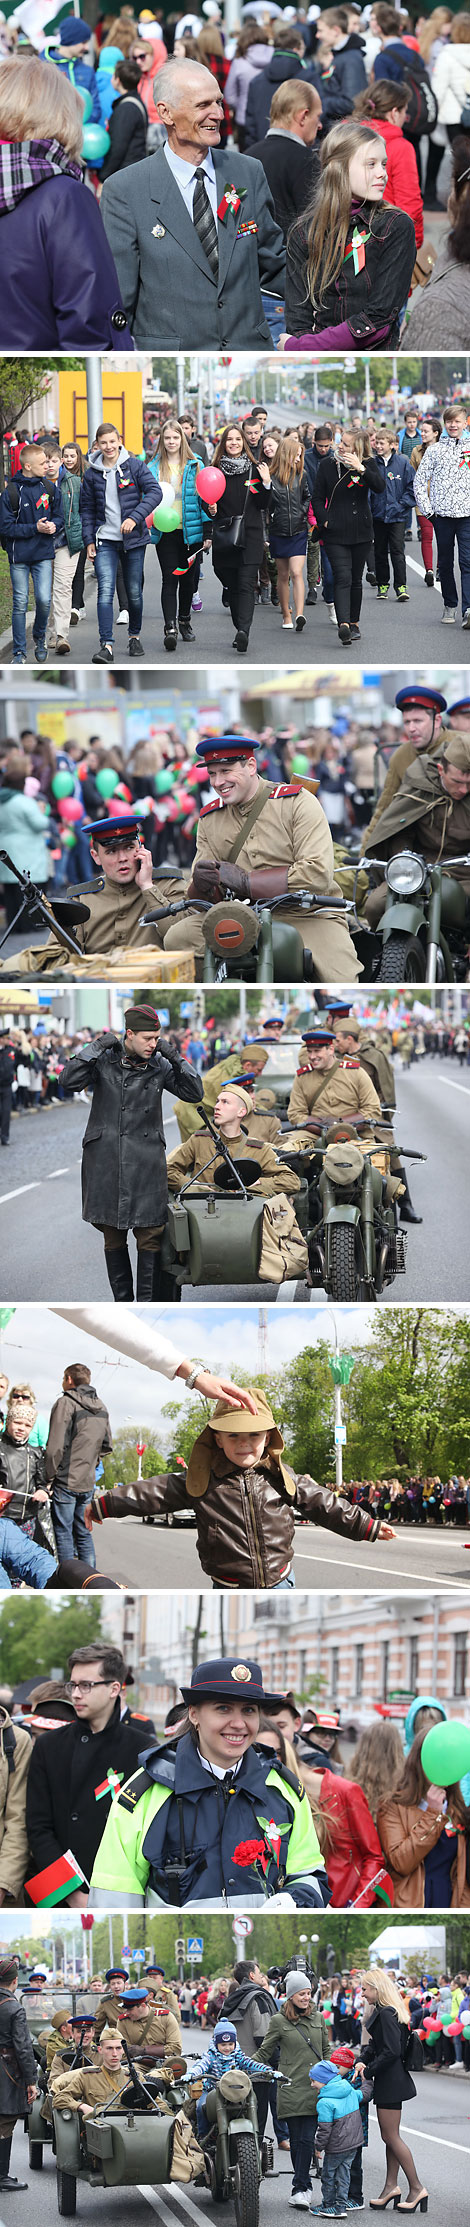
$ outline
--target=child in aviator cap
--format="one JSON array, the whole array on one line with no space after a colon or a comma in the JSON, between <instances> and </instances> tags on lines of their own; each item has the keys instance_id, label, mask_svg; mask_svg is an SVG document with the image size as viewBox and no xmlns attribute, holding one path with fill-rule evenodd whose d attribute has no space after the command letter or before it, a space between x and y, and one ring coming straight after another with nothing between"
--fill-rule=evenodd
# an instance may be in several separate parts
<instances>
[{"instance_id":1,"label":"child in aviator cap","mask_svg":"<svg viewBox=\"0 0 470 2227\"><path fill-rule=\"evenodd\" d=\"M195 1441L185 1478L179 1470L104 1491L96 1491L86 1513L87 1520L101 1522L110 1517L155 1515L194 1506L201 1566L216 1588L228 1586L259 1590L294 1585L292 1566L295 1543L295 1521L301 1519L322 1525L354 1541L394 1537L391 1527L374 1519L358 1506L352 1506L307 1474L297 1475L285 1462L283 1437L264 1393L253 1386L254 1414L226 1408L223 1399L218 1402L209 1421Z\"/></svg>"},{"instance_id":2,"label":"child in aviator cap","mask_svg":"<svg viewBox=\"0 0 470 2227\"><path fill-rule=\"evenodd\" d=\"M238 2043L236 2026L230 2020L222 2019L215 2025L212 2043L197 2068L197 2074L203 2077L203 2093L197 2103L197 2129L200 2139L208 2134L210 2120L204 2099L216 2086L224 2073L235 2069L243 2071L251 2076L258 2074L263 2080L275 2078L275 2073L259 2061L247 2056Z\"/></svg>"}]
</instances>

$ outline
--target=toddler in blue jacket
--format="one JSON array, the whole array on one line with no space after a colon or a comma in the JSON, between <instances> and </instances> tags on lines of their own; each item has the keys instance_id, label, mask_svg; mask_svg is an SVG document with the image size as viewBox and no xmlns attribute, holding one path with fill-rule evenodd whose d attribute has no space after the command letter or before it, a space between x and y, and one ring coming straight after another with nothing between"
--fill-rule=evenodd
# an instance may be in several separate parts
<instances>
[{"instance_id":1,"label":"toddler in blue jacket","mask_svg":"<svg viewBox=\"0 0 470 2227\"><path fill-rule=\"evenodd\" d=\"M259 2074L264 2080L277 2077L268 2066L246 2055L238 2043L236 2026L229 2020L221 2019L214 2029L213 2041L197 2068L198 2075L202 2075L205 2095L214 2088L227 2070L240 2069L251 2075ZM205 2137L209 2130L209 2124L203 2095L197 2102L197 2127L199 2138Z\"/></svg>"},{"instance_id":2,"label":"toddler in blue jacket","mask_svg":"<svg viewBox=\"0 0 470 2227\"><path fill-rule=\"evenodd\" d=\"M311 2204L309 2209L321 2217L347 2218L350 2175L354 2156L363 2141L363 2130L360 2108L362 2088L354 2087L330 2059L311 2067L309 2078L319 2089L317 2104L317 2125L315 2137L315 2153L322 2161L322 2205Z\"/></svg>"}]
</instances>

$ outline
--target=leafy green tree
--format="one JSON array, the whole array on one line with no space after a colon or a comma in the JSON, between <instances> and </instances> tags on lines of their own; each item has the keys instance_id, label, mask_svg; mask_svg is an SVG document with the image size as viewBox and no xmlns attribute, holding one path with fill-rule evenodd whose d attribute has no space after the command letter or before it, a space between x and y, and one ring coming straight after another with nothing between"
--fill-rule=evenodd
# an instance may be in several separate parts
<instances>
[{"instance_id":1,"label":"leafy green tree","mask_svg":"<svg viewBox=\"0 0 470 2227\"><path fill-rule=\"evenodd\" d=\"M49 392L55 367L54 360L49 357L22 356L18 358L5 356L0 359L0 487L5 485L4 462L4 443L5 435L12 432L22 422L25 412L31 404ZM78 368L79 358L61 358L61 369Z\"/></svg>"},{"instance_id":2,"label":"leafy green tree","mask_svg":"<svg viewBox=\"0 0 470 2227\"><path fill-rule=\"evenodd\" d=\"M67 1676L68 1656L74 1646L88 1644L101 1634L101 1605L99 1599L81 1600L78 1595L63 1596L58 1610L42 1597L29 1600L26 1615L24 1601L13 1593L3 1597L0 1607L0 1681L14 1686L37 1674L38 1681L51 1675L52 1668Z\"/></svg>"},{"instance_id":3,"label":"leafy green tree","mask_svg":"<svg viewBox=\"0 0 470 2227\"><path fill-rule=\"evenodd\" d=\"M112 1453L104 1457L104 1488L109 1490L116 1484L121 1482L127 1485L136 1482L138 1470L137 1442L140 1438L140 1429L135 1426L125 1426L116 1434ZM142 1425L142 1441L145 1445L145 1452L142 1458L142 1473L145 1478L164 1472L170 1465L167 1458L156 1445L153 1425L144 1423Z\"/></svg>"}]
</instances>

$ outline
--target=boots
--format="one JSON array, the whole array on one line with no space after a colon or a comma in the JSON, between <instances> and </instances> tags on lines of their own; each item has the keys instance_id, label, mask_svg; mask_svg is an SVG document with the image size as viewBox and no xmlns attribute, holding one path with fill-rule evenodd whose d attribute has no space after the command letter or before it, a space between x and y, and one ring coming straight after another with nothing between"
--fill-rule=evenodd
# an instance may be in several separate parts
<instances>
[{"instance_id":1,"label":"boots","mask_svg":"<svg viewBox=\"0 0 470 2227\"><path fill-rule=\"evenodd\" d=\"M21 2182L15 2177L9 2175L9 2169L12 2141L12 2135L0 2138L0 2192L16 2192L27 2188L29 2184Z\"/></svg>"},{"instance_id":2,"label":"boots","mask_svg":"<svg viewBox=\"0 0 470 2227\"><path fill-rule=\"evenodd\" d=\"M151 1300L155 1295L155 1283L158 1272L159 1251L147 1249L138 1251L137 1256L136 1300Z\"/></svg>"},{"instance_id":3,"label":"boots","mask_svg":"<svg viewBox=\"0 0 470 2227\"><path fill-rule=\"evenodd\" d=\"M405 1197L400 1199L399 1203L400 1209L400 1222L410 1224L421 1224L423 1218L417 1215L413 1207L409 1187L407 1175L402 1167L400 1169L400 1178L405 1187Z\"/></svg>"},{"instance_id":4,"label":"boots","mask_svg":"<svg viewBox=\"0 0 470 2227\"><path fill-rule=\"evenodd\" d=\"M134 1299L132 1268L127 1246L111 1250L105 1249L105 1260L108 1277L115 1301L126 1303Z\"/></svg>"}]
</instances>

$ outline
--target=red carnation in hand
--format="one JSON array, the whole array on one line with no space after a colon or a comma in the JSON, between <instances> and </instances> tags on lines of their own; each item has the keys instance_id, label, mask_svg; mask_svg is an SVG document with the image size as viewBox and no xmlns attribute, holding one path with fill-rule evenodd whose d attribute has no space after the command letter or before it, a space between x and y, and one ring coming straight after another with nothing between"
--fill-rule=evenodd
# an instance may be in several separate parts
<instances>
[{"instance_id":1,"label":"red carnation in hand","mask_svg":"<svg viewBox=\"0 0 470 2227\"><path fill-rule=\"evenodd\" d=\"M233 1853L233 1861L240 1866L249 1868L260 1862L265 1873L270 1860L271 1852L267 1850L265 1842L253 1840L238 1844Z\"/></svg>"}]
</instances>

